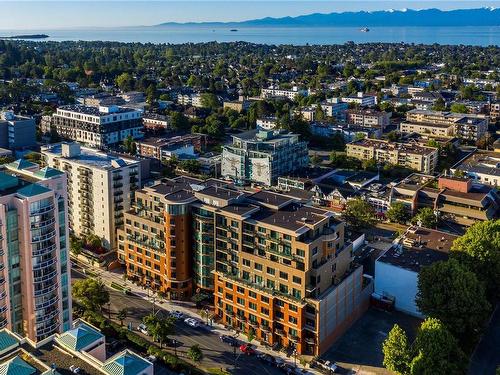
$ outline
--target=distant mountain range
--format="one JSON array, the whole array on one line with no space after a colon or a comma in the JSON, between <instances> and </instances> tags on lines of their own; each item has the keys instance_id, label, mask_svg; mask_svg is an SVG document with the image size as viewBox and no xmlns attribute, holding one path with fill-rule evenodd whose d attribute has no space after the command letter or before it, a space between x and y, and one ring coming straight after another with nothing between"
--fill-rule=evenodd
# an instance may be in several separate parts
<instances>
[{"instance_id":1,"label":"distant mountain range","mask_svg":"<svg viewBox=\"0 0 500 375\"><path fill-rule=\"evenodd\" d=\"M477 9L465 9L445 11L437 9L413 10L408 9L398 10L375 11L371 12L364 11L323 14L318 13L294 17L273 18L269 17L265 18L238 22L198 22L182 23L168 22L155 26L178 26L185 25L245 27L363 27L387 26L391 27L404 26L500 26L500 8L481 8Z\"/></svg>"}]
</instances>

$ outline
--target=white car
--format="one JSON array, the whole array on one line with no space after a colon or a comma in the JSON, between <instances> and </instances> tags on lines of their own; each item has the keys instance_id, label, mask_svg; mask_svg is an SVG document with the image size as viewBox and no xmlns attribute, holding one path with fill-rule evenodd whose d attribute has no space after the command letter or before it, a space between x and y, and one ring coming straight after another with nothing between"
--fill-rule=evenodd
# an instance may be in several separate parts
<instances>
[{"instance_id":1,"label":"white car","mask_svg":"<svg viewBox=\"0 0 500 375\"><path fill-rule=\"evenodd\" d=\"M200 322L197 320L193 318L187 318L183 321L187 324L192 327L196 328L200 326Z\"/></svg>"},{"instance_id":2,"label":"white car","mask_svg":"<svg viewBox=\"0 0 500 375\"><path fill-rule=\"evenodd\" d=\"M137 330L147 336L149 335L149 333L146 326L143 324L139 324L137 328Z\"/></svg>"},{"instance_id":3,"label":"white car","mask_svg":"<svg viewBox=\"0 0 500 375\"><path fill-rule=\"evenodd\" d=\"M157 360L156 356L152 355L148 355L150 356L146 357L146 361L147 360L152 363L155 363Z\"/></svg>"},{"instance_id":4,"label":"white car","mask_svg":"<svg viewBox=\"0 0 500 375\"><path fill-rule=\"evenodd\" d=\"M79 374L80 372L80 368L74 365L71 365L69 368L70 371L75 374Z\"/></svg>"},{"instance_id":5,"label":"white car","mask_svg":"<svg viewBox=\"0 0 500 375\"><path fill-rule=\"evenodd\" d=\"M184 315L182 312L175 310L171 312L170 311L170 315L176 319L181 319L185 316Z\"/></svg>"}]
</instances>

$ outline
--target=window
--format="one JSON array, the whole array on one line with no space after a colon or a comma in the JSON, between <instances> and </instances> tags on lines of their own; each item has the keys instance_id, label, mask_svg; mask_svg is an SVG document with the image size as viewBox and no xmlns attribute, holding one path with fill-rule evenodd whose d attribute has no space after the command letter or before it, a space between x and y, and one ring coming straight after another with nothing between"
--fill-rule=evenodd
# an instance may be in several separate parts
<instances>
[{"instance_id":1,"label":"window","mask_svg":"<svg viewBox=\"0 0 500 375\"><path fill-rule=\"evenodd\" d=\"M237 297L237 303L243 306L245 305L245 300L243 298Z\"/></svg>"},{"instance_id":2,"label":"window","mask_svg":"<svg viewBox=\"0 0 500 375\"><path fill-rule=\"evenodd\" d=\"M299 311L298 310L298 307L294 305L289 305L289 310L295 312Z\"/></svg>"},{"instance_id":3,"label":"window","mask_svg":"<svg viewBox=\"0 0 500 375\"><path fill-rule=\"evenodd\" d=\"M247 281L251 280L250 279L250 273L246 271L243 271L242 274L242 279L246 280Z\"/></svg>"},{"instance_id":4,"label":"window","mask_svg":"<svg viewBox=\"0 0 500 375\"><path fill-rule=\"evenodd\" d=\"M279 290L281 293L288 294L288 286L284 284L281 284L280 282Z\"/></svg>"},{"instance_id":5,"label":"window","mask_svg":"<svg viewBox=\"0 0 500 375\"><path fill-rule=\"evenodd\" d=\"M275 282L271 280L267 280L266 285L267 283L267 288L272 289L276 288L275 287Z\"/></svg>"},{"instance_id":6,"label":"window","mask_svg":"<svg viewBox=\"0 0 500 375\"><path fill-rule=\"evenodd\" d=\"M296 276L293 276L293 282L297 284L301 284L301 278Z\"/></svg>"},{"instance_id":7,"label":"window","mask_svg":"<svg viewBox=\"0 0 500 375\"><path fill-rule=\"evenodd\" d=\"M269 303L269 298L265 296L261 296L261 302L264 303Z\"/></svg>"},{"instance_id":8,"label":"window","mask_svg":"<svg viewBox=\"0 0 500 375\"><path fill-rule=\"evenodd\" d=\"M301 298L301 294L300 290L298 290L294 288L292 290L292 295L296 298L300 299Z\"/></svg>"},{"instance_id":9,"label":"window","mask_svg":"<svg viewBox=\"0 0 500 375\"><path fill-rule=\"evenodd\" d=\"M290 323L295 324L297 324L298 321L297 318L293 317L294 316L289 316L289 319L288 319Z\"/></svg>"},{"instance_id":10,"label":"window","mask_svg":"<svg viewBox=\"0 0 500 375\"><path fill-rule=\"evenodd\" d=\"M298 255L296 256L305 257L305 251L303 250L297 249L296 254Z\"/></svg>"},{"instance_id":11,"label":"window","mask_svg":"<svg viewBox=\"0 0 500 375\"><path fill-rule=\"evenodd\" d=\"M241 294L244 294L244 288L239 286L237 288L237 292Z\"/></svg>"},{"instance_id":12,"label":"window","mask_svg":"<svg viewBox=\"0 0 500 375\"><path fill-rule=\"evenodd\" d=\"M288 280L288 274L284 272L280 271L280 278L283 279Z\"/></svg>"},{"instance_id":13,"label":"window","mask_svg":"<svg viewBox=\"0 0 500 375\"><path fill-rule=\"evenodd\" d=\"M246 259L243 259L243 266L250 267L250 260Z\"/></svg>"},{"instance_id":14,"label":"window","mask_svg":"<svg viewBox=\"0 0 500 375\"><path fill-rule=\"evenodd\" d=\"M249 309L256 311L257 311L257 304L252 302L250 302L249 305Z\"/></svg>"},{"instance_id":15,"label":"window","mask_svg":"<svg viewBox=\"0 0 500 375\"><path fill-rule=\"evenodd\" d=\"M226 288L228 288L232 289L233 288L233 284L229 282L226 282L225 284Z\"/></svg>"},{"instance_id":16,"label":"window","mask_svg":"<svg viewBox=\"0 0 500 375\"><path fill-rule=\"evenodd\" d=\"M249 297L255 299L257 298L257 294L254 292L253 291L249 291Z\"/></svg>"},{"instance_id":17,"label":"window","mask_svg":"<svg viewBox=\"0 0 500 375\"><path fill-rule=\"evenodd\" d=\"M255 270L262 271L263 267L262 264L256 263L254 265Z\"/></svg>"},{"instance_id":18,"label":"window","mask_svg":"<svg viewBox=\"0 0 500 375\"><path fill-rule=\"evenodd\" d=\"M312 250L312 254L313 256L317 254L318 250L317 246L316 248L315 246Z\"/></svg>"},{"instance_id":19,"label":"window","mask_svg":"<svg viewBox=\"0 0 500 375\"><path fill-rule=\"evenodd\" d=\"M274 275L275 275L275 269L268 267L267 268L267 274Z\"/></svg>"},{"instance_id":20,"label":"window","mask_svg":"<svg viewBox=\"0 0 500 375\"><path fill-rule=\"evenodd\" d=\"M261 307L261 314L268 316L269 314L269 309L267 308Z\"/></svg>"}]
</instances>

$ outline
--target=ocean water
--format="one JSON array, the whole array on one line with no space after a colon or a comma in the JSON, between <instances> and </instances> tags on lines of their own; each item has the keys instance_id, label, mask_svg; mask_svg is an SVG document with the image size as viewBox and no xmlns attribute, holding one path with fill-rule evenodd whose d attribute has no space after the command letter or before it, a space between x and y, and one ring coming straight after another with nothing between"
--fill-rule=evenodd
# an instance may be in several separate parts
<instances>
[{"instance_id":1,"label":"ocean water","mask_svg":"<svg viewBox=\"0 0 500 375\"><path fill-rule=\"evenodd\" d=\"M500 26L466 27L371 27L369 32L361 32L359 28L341 27L296 28L286 27L243 27L231 32L231 26L222 26L210 27L198 25L188 26L97 28L46 30L16 30L0 31L0 36L6 36L24 34L44 33L50 36L47 40L56 41L97 41L108 41L154 43L169 43L176 44L190 42L194 43L215 41L220 42L243 41L264 44L288 44L297 45L342 44L349 41L357 43L374 42L400 42L420 44L430 44L434 43L456 45L460 44L485 46L490 45L500 45Z\"/></svg>"}]
</instances>

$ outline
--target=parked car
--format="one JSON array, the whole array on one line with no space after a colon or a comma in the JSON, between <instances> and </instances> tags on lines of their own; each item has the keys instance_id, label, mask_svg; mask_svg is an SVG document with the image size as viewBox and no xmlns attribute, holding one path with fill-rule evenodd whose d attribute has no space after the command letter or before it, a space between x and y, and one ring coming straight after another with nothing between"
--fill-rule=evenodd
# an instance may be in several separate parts
<instances>
[{"instance_id":1,"label":"parked car","mask_svg":"<svg viewBox=\"0 0 500 375\"><path fill-rule=\"evenodd\" d=\"M192 327L196 328L200 326L200 322L197 320L193 318L187 318L183 321L187 324Z\"/></svg>"},{"instance_id":2,"label":"parked car","mask_svg":"<svg viewBox=\"0 0 500 375\"><path fill-rule=\"evenodd\" d=\"M291 365L286 363L283 363L279 368L284 374L288 374L289 375L294 374L296 368Z\"/></svg>"},{"instance_id":3,"label":"parked car","mask_svg":"<svg viewBox=\"0 0 500 375\"><path fill-rule=\"evenodd\" d=\"M227 335L223 335L219 336L219 338L221 341L222 342L230 345L231 346L238 346L238 342L237 339L231 336Z\"/></svg>"},{"instance_id":4,"label":"parked car","mask_svg":"<svg viewBox=\"0 0 500 375\"><path fill-rule=\"evenodd\" d=\"M241 352L247 355L254 355L256 353L251 344L245 344L241 345L240 348L239 348Z\"/></svg>"},{"instance_id":5,"label":"parked car","mask_svg":"<svg viewBox=\"0 0 500 375\"><path fill-rule=\"evenodd\" d=\"M176 319L182 319L184 316L185 315L181 312L176 310L170 312L170 315Z\"/></svg>"},{"instance_id":6,"label":"parked car","mask_svg":"<svg viewBox=\"0 0 500 375\"><path fill-rule=\"evenodd\" d=\"M141 323L141 324L138 325L137 330L143 334L147 336L149 335L149 333L147 329L146 325Z\"/></svg>"},{"instance_id":7,"label":"parked car","mask_svg":"<svg viewBox=\"0 0 500 375\"><path fill-rule=\"evenodd\" d=\"M338 365L335 363L330 362L332 361L321 359L317 359L314 363L315 366L327 371L335 373L337 370L338 369Z\"/></svg>"},{"instance_id":8,"label":"parked car","mask_svg":"<svg viewBox=\"0 0 500 375\"><path fill-rule=\"evenodd\" d=\"M263 362L271 365L275 365L276 363L276 359L272 356L266 353L262 353L262 354L257 355L257 357L259 360Z\"/></svg>"},{"instance_id":9,"label":"parked car","mask_svg":"<svg viewBox=\"0 0 500 375\"><path fill-rule=\"evenodd\" d=\"M81 373L81 369L78 367L74 365L71 365L69 368L70 371L75 374L79 374Z\"/></svg>"},{"instance_id":10,"label":"parked car","mask_svg":"<svg viewBox=\"0 0 500 375\"><path fill-rule=\"evenodd\" d=\"M285 365L285 361L281 358L277 357L275 359L275 366L279 368L283 367Z\"/></svg>"},{"instance_id":11,"label":"parked car","mask_svg":"<svg viewBox=\"0 0 500 375\"><path fill-rule=\"evenodd\" d=\"M152 363L155 363L157 360L156 356L152 355L150 355L146 357L146 361L147 360Z\"/></svg>"}]
</instances>

